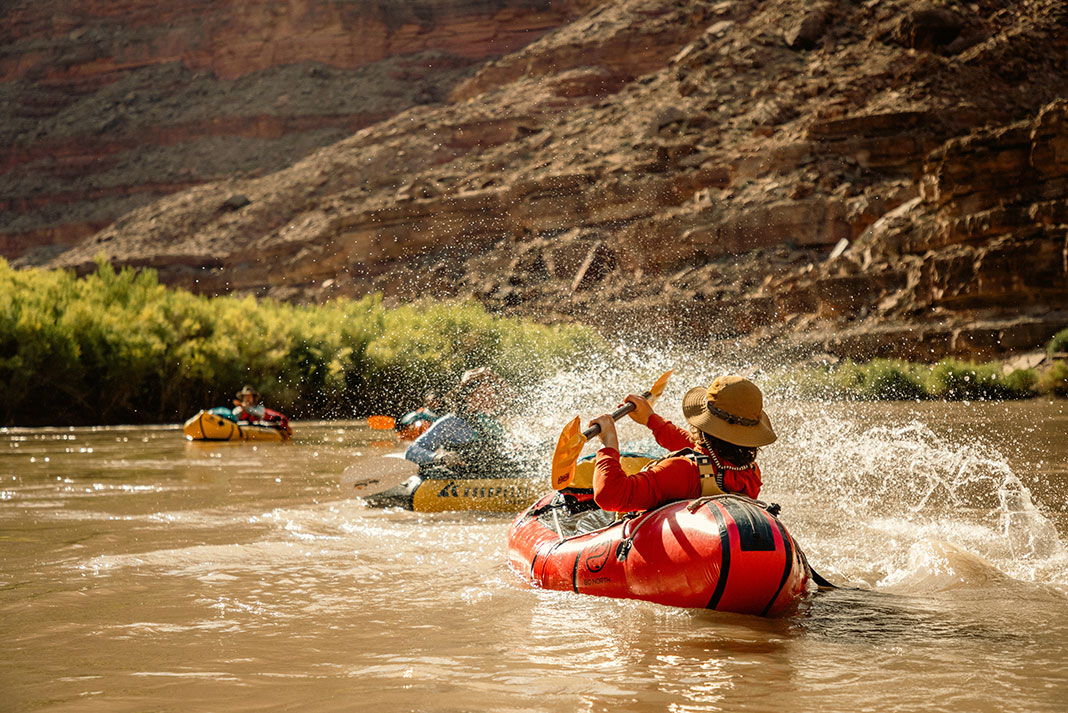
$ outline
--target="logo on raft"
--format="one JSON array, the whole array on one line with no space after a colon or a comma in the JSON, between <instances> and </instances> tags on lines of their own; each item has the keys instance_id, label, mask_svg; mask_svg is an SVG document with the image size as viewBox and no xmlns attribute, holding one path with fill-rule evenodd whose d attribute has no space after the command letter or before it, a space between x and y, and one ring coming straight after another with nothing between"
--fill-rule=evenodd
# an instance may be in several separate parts
<instances>
[{"instance_id":1,"label":"logo on raft","mask_svg":"<svg viewBox=\"0 0 1068 713\"><path fill-rule=\"evenodd\" d=\"M370 477L363 479L354 481L352 484L353 489L358 491L375 484L381 482L381 479L376 477Z\"/></svg>"},{"instance_id":2,"label":"logo on raft","mask_svg":"<svg viewBox=\"0 0 1068 713\"><path fill-rule=\"evenodd\" d=\"M585 564L588 571L594 573L601 571L606 564L611 548L609 542L602 542L585 551Z\"/></svg>"},{"instance_id":3,"label":"logo on raft","mask_svg":"<svg viewBox=\"0 0 1068 713\"><path fill-rule=\"evenodd\" d=\"M436 496L440 498L503 498L511 500L524 500L531 497L532 488L524 486L480 486L460 485L453 481L448 481Z\"/></svg>"}]
</instances>

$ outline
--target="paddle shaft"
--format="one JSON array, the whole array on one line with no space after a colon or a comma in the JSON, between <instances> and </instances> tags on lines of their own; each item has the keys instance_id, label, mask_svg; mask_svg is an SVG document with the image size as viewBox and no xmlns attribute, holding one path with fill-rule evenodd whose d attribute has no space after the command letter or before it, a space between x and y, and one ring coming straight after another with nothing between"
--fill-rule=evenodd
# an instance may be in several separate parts
<instances>
[{"instance_id":1,"label":"paddle shaft","mask_svg":"<svg viewBox=\"0 0 1068 713\"><path fill-rule=\"evenodd\" d=\"M574 476L577 459L586 443L601 432L600 425L592 425L584 431L580 430L581 419L577 416L566 425L559 436L553 456L551 475L551 484L556 491L568 487ZM662 374L648 391L644 392L643 397L650 401L658 398L663 391L673 371L669 370ZM626 402L610 415L614 421L635 410L636 406L633 402Z\"/></svg>"},{"instance_id":2,"label":"paddle shaft","mask_svg":"<svg viewBox=\"0 0 1068 713\"><path fill-rule=\"evenodd\" d=\"M633 402L627 402L610 414L613 420L617 421L625 415L635 410L636 406ZM588 440L596 436L601 432L601 428L599 424L595 424L581 432L585 439ZM650 390L641 395L648 400L652 395Z\"/></svg>"}]
</instances>

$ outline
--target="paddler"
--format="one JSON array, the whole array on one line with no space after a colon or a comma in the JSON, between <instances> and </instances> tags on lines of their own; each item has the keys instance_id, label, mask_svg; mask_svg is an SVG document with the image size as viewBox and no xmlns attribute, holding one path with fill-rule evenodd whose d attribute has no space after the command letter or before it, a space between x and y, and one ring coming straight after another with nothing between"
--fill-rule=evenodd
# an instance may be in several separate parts
<instances>
[{"instance_id":1,"label":"paddler","mask_svg":"<svg viewBox=\"0 0 1068 713\"><path fill-rule=\"evenodd\" d=\"M436 420L430 428L417 438L405 453L405 458L422 466L436 465L454 469L466 469L476 471L492 471L501 459L505 441L505 431L495 415L503 405L505 382L487 366L465 371L456 387L449 395L456 405L455 410Z\"/></svg>"},{"instance_id":2,"label":"paddler","mask_svg":"<svg viewBox=\"0 0 1068 713\"><path fill-rule=\"evenodd\" d=\"M252 387L246 384L235 396L232 412L236 419L254 423L265 419L266 415L266 409L261 402L261 395Z\"/></svg>"},{"instance_id":3,"label":"paddler","mask_svg":"<svg viewBox=\"0 0 1068 713\"><path fill-rule=\"evenodd\" d=\"M284 414L267 408L262 404L260 394L252 386L246 385L236 394L232 411L235 420L256 425L264 425L279 429L288 435L292 435L292 429L289 424L288 419Z\"/></svg>"},{"instance_id":4,"label":"paddler","mask_svg":"<svg viewBox=\"0 0 1068 713\"><path fill-rule=\"evenodd\" d=\"M648 427L659 444L672 452L666 457L651 463L638 473L628 476L620 465L619 443L614 421L608 413L589 422L598 425L603 446L597 453L593 482L595 502L604 510L618 512L638 511L652 509L669 502L722 493L738 493L756 499L761 489L761 475L756 460L758 448L771 443L777 439L763 406L762 391L749 380L739 375L718 376L708 387L694 387L683 397L683 416L692 428L688 431L657 415L647 400L640 395L630 394L625 399L636 407L628 414L635 421Z\"/></svg>"},{"instance_id":5,"label":"paddler","mask_svg":"<svg viewBox=\"0 0 1068 713\"><path fill-rule=\"evenodd\" d=\"M405 440L414 440L423 433L441 416L442 404L436 392L431 391L426 394L422 407L406 414L397 421L395 427L400 437Z\"/></svg>"}]
</instances>

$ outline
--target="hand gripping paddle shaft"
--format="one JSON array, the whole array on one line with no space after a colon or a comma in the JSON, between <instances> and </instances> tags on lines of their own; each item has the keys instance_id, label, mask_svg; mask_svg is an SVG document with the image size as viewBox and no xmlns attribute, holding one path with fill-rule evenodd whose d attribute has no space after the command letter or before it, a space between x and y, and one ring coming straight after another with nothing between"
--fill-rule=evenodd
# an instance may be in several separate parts
<instances>
[{"instance_id":1,"label":"hand gripping paddle shaft","mask_svg":"<svg viewBox=\"0 0 1068 713\"><path fill-rule=\"evenodd\" d=\"M568 487L573 479L578 457L587 441L600 433L600 426L596 424L582 431L580 417L576 417L568 423L561 432L552 460L551 482L554 489L558 490ZM669 370L661 375L650 389L642 395L651 402L655 401L663 392L673 371ZM627 402L611 414L614 421L636 409L632 402Z\"/></svg>"}]
</instances>

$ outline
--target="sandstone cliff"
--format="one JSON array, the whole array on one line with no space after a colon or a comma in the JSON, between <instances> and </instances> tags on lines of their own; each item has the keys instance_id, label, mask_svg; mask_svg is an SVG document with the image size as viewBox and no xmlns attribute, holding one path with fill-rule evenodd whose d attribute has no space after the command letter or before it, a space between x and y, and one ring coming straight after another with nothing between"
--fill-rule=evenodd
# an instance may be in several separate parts
<instances>
[{"instance_id":1,"label":"sandstone cliff","mask_svg":"<svg viewBox=\"0 0 1068 713\"><path fill-rule=\"evenodd\" d=\"M166 4L145 0L103 2L63 0L15 0L0 19L0 257L44 259L104 227L129 210L189 186L241 175L260 175L282 169L309 152L413 106L438 102L478 64L516 49L580 13L591 3L526 0L397 0L386 3L359 3L343 0L181 0Z\"/></svg>"},{"instance_id":2,"label":"sandstone cliff","mask_svg":"<svg viewBox=\"0 0 1068 713\"><path fill-rule=\"evenodd\" d=\"M982 358L1035 347L1068 322L1068 107L1068 8L1057 0L991 0L948 6L916 2L626 0L604 4L454 85L447 102L408 109L272 174L200 185L134 211L48 264L85 269L101 250L118 262L157 267L165 280L204 291L244 290L286 298L313 299L378 290L397 300L420 294L473 296L503 311L596 322L609 331L644 326L702 343L724 338L784 342L861 358L885 354L934 359L949 355Z\"/></svg>"}]
</instances>

